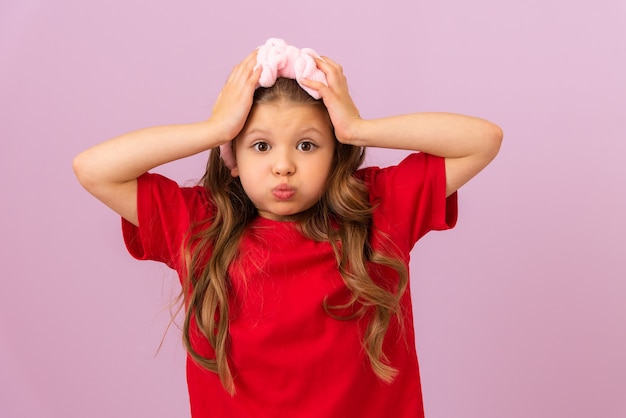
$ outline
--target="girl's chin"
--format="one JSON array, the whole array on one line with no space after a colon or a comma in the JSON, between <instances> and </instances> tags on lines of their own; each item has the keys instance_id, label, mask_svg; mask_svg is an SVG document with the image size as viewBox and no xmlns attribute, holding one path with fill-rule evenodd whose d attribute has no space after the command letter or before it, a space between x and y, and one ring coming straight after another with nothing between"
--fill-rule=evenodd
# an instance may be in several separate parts
<instances>
[{"instance_id":1,"label":"girl's chin","mask_svg":"<svg viewBox=\"0 0 626 418\"><path fill-rule=\"evenodd\" d=\"M295 221L299 217L306 212L312 208L307 208L301 211L289 211L273 212L258 210L259 216L268 219L278 221Z\"/></svg>"}]
</instances>

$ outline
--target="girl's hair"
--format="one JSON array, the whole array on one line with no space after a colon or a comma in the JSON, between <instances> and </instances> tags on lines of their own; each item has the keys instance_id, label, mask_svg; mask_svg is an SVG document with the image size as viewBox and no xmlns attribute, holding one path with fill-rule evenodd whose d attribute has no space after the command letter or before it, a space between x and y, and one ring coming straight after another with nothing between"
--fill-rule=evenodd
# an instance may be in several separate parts
<instances>
[{"instance_id":1,"label":"girl's hair","mask_svg":"<svg viewBox=\"0 0 626 418\"><path fill-rule=\"evenodd\" d=\"M353 175L363 162L365 149L337 142L326 190L319 202L310 209L293 217L303 235L317 241L329 242L334 251L339 271L352 296L349 303L339 306L330 306L324 300L324 310L336 320L348 320L368 315L369 319L365 332L363 344L374 372L385 382L392 382L398 371L390 365L382 350L384 338L394 314L402 327L400 300L406 289L408 278L406 266L397 254L392 243L382 233L378 235L389 244L385 254L373 248L369 241L373 209L369 203L367 187ZM201 182L210 192L214 213L213 217L193 226L189 240L183 252L188 274L184 280L182 293L186 308L183 335L184 344L192 359L201 366L218 374L225 389L232 394L236 391L228 364L229 338L229 296L230 286L228 268L238 255L238 246L243 233L257 215L257 210L246 194L239 179L231 176L230 171L221 160L218 149L213 149ZM316 100L306 93L294 80L279 78L272 87L256 89L253 105L283 100L320 106L327 112L322 100ZM206 358L193 349L199 336L190 332L194 320L200 333L215 350L215 358ZM370 277L371 263L381 266L390 267L398 273L399 281L391 286L389 280ZM347 317L334 314L349 308L354 314ZM207 251L212 254L207 261Z\"/></svg>"}]
</instances>

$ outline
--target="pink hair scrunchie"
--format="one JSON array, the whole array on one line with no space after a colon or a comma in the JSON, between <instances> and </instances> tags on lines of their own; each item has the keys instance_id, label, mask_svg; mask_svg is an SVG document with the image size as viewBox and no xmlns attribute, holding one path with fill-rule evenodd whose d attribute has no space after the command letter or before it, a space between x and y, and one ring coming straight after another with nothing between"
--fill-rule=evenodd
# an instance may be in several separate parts
<instances>
[{"instance_id":1,"label":"pink hair scrunchie","mask_svg":"<svg viewBox=\"0 0 626 418\"><path fill-rule=\"evenodd\" d=\"M314 58L321 58L313 49L307 48L300 49L294 46L287 44L284 40L277 38L270 38L262 45L257 48L257 62L255 70L260 66L262 69L257 88L262 87L272 87L278 78L284 78L295 79L304 90L315 99L320 99L320 95L318 91L303 86L299 81L303 78L321 82L327 86L326 75L317 67ZM220 146L220 154L222 159L227 167L232 170L236 165L232 149L232 141Z\"/></svg>"}]
</instances>

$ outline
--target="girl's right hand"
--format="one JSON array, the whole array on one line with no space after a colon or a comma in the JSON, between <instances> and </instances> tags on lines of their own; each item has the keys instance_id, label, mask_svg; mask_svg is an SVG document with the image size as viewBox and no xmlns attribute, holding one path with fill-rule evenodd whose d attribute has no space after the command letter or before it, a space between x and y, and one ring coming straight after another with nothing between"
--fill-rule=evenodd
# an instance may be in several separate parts
<instances>
[{"instance_id":1,"label":"girl's right hand","mask_svg":"<svg viewBox=\"0 0 626 418\"><path fill-rule=\"evenodd\" d=\"M232 140L242 129L248 116L253 100L253 94L262 69L255 70L256 50L233 69L213 108L213 113L207 122L161 126L130 132L89 148L78 155L74 160L74 170L81 184L93 195L134 225L138 225L137 202L137 177L159 165L202 152Z\"/></svg>"},{"instance_id":2,"label":"girl's right hand","mask_svg":"<svg viewBox=\"0 0 626 418\"><path fill-rule=\"evenodd\" d=\"M321 58L315 58L316 66L326 75L327 85L318 81L304 79L299 81L305 86L318 91L328 111L334 130L337 140L342 143L351 144L357 136L358 126L363 120L360 116L359 111L354 102L349 92L347 79L343 72L343 68L336 62L325 56Z\"/></svg>"},{"instance_id":3,"label":"girl's right hand","mask_svg":"<svg viewBox=\"0 0 626 418\"><path fill-rule=\"evenodd\" d=\"M212 115L208 119L221 129L226 142L235 138L243 128L249 114L253 101L253 95L262 71L261 65L255 71L257 52L256 50L250 54L240 63L234 67L219 95L212 109Z\"/></svg>"}]
</instances>

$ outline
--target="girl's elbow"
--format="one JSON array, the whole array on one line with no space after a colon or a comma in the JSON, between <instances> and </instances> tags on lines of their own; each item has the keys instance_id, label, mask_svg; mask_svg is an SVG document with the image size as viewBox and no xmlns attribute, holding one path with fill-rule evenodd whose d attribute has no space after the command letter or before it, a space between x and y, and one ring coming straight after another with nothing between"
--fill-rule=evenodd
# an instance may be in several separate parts
<instances>
[{"instance_id":1,"label":"girl's elbow","mask_svg":"<svg viewBox=\"0 0 626 418\"><path fill-rule=\"evenodd\" d=\"M498 147L500 145L503 139L504 134L502 128L499 126L495 124L493 124L493 132L494 140L498 143Z\"/></svg>"},{"instance_id":2,"label":"girl's elbow","mask_svg":"<svg viewBox=\"0 0 626 418\"><path fill-rule=\"evenodd\" d=\"M82 153L75 156L72 162L72 168L75 175L79 182L81 181L81 177L83 176L84 168Z\"/></svg>"},{"instance_id":3,"label":"girl's elbow","mask_svg":"<svg viewBox=\"0 0 626 418\"><path fill-rule=\"evenodd\" d=\"M72 164L73 171L78 181L85 189L90 190L94 182L93 179L93 175L90 174L90 169L91 165L85 151L74 157Z\"/></svg>"},{"instance_id":4,"label":"girl's elbow","mask_svg":"<svg viewBox=\"0 0 626 418\"><path fill-rule=\"evenodd\" d=\"M495 158L499 151L501 146L504 134L502 128L495 124L490 124L490 128L489 132L486 136L486 152L491 159Z\"/></svg>"}]
</instances>

